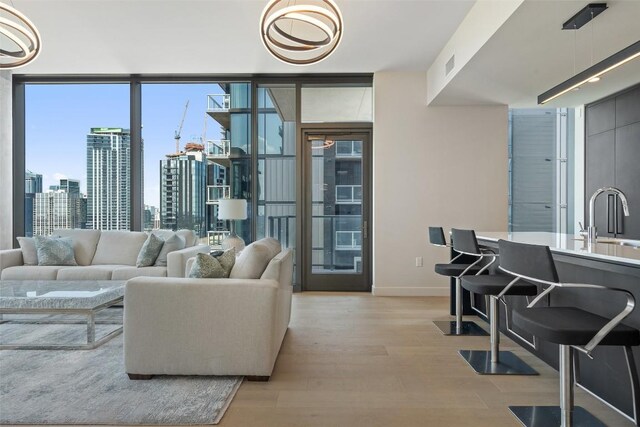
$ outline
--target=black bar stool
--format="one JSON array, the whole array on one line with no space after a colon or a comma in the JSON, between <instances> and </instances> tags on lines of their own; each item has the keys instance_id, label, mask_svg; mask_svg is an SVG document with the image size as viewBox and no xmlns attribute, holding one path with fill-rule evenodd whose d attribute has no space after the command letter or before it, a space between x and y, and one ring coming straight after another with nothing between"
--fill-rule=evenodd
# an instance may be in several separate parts
<instances>
[{"instance_id":1,"label":"black bar stool","mask_svg":"<svg viewBox=\"0 0 640 427\"><path fill-rule=\"evenodd\" d=\"M574 373L572 369L572 363L575 349L591 357L591 353L597 345L612 345L624 347L627 364L630 374L633 399L634 421L638 426L638 410L640 406L640 390L637 371L631 347L640 345L640 332L636 329L620 323L634 310L635 300L632 294L625 290L590 284L570 284L560 283L550 249L544 246L517 243L499 240L500 269L521 279L541 284L547 288L541 293L525 309L513 310L513 323L521 329L533 334L539 338L559 345L560 406L509 406L510 411L527 427L577 426L606 426L582 407L574 407ZM611 320L575 307L534 307L537 303L557 288L588 289L621 293L625 295L627 303L622 311Z\"/></svg>"},{"instance_id":2,"label":"black bar stool","mask_svg":"<svg viewBox=\"0 0 640 427\"><path fill-rule=\"evenodd\" d=\"M490 351L474 350L460 350L459 353L478 374L499 375L537 375L538 373L521 359L510 351L499 351L499 344L500 340L499 301L506 306L505 295L532 296L538 295L538 286L530 282L522 281L517 277L502 273L486 275L466 275L461 278L461 286L469 291L489 298L488 306L490 329ZM500 255L492 254L491 264ZM527 344L533 345L526 340Z\"/></svg>"},{"instance_id":3,"label":"black bar stool","mask_svg":"<svg viewBox=\"0 0 640 427\"><path fill-rule=\"evenodd\" d=\"M479 248L475 235L472 230L464 230L452 229L452 242L453 248L458 254L447 264L435 264L435 272L442 275L455 278L455 311L456 321L435 321L434 324L441 330L444 335L463 335L484 336L488 335L486 331L473 322L469 321L463 321L462 317L463 315L462 290L460 282L461 277L468 274L483 274L490 265L482 267L478 265L483 258L488 255L482 253ZM447 246L442 228L438 227L430 227L429 232L431 243L438 246ZM472 264L458 264L453 262L464 254L468 254L478 258Z\"/></svg>"}]
</instances>

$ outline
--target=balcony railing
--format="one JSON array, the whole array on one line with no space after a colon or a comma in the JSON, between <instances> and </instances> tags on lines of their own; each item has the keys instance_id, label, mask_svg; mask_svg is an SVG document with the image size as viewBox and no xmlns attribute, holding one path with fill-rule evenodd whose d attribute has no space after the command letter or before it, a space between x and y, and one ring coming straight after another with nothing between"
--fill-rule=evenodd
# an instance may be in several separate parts
<instances>
[{"instance_id":1,"label":"balcony railing","mask_svg":"<svg viewBox=\"0 0 640 427\"><path fill-rule=\"evenodd\" d=\"M226 198L230 198L231 194L231 187L228 185L208 185L207 188L207 204L217 204L220 199Z\"/></svg>"},{"instance_id":2,"label":"balcony railing","mask_svg":"<svg viewBox=\"0 0 640 427\"><path fill-rule=\"evenodd\" d=\"M335 231L335 250L360 250L362 244L361 231Z\"/></svg>"},{"instance_id":3,"label":"balcony railing","mask_svg":"<svg viewBox=\"0 0 640 427\"><path fill-rule=\"evenodd\" d=\"M335 185L335 192L336 204L347 203L362 203L362 185Z\"/></svg>"},{"instance_id":4,"label":"balcony railing","mask_svg":"<svg viewBox=\"0 0 640 427\"><path fill-rule=\"evenodd\" d=\"M207 141L207 155L211 157L222 158L228 158L230 154L231 144L231 140L214 140L212 141Z\"/></svg>"},{"instance_id":5,"label":"balcony railing","mask_svg":"<svg viewBox=\"0 0 640 427\"><path fill-rule=\"evenodd\" d=\"M231 232L227 230L211 230L207 232L207 238L209 246L213 248L221 247L222 242Z\"/></svg>"},{"instance_id":6,"label":"balcony railing","mask_svg":"<svg viewBox=\"0 0 640 427\"><path fill-rule=\"evenodd\" d=\"M209 94L211 95L207 95L207 110L214 112L221 112L228 111L231 107L231 98L230 94L219 94L213 95Z\"/></svg>"},{"instance_id":7,"label":"balcony railing","mask_svg":"<svg viewBox=\"0 0 640 427\"><path fill-rule=\"evenodd\" d=\"M336 158L344 158L346 157L351 158L362 158L362 141L356 140L354 141L336 141Z\"/></svg>"}]
</instances>

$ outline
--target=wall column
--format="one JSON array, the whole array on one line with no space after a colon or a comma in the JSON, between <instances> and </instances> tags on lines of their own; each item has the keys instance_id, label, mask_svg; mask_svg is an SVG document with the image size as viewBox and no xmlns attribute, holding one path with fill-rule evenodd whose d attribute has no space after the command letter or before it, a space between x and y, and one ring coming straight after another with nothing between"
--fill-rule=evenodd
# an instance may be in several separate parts
<instances>
[{"instance_id":1,"label":"wall column","mask_svg":"<svg viewBox=\"0 0 640 427\"><path fill-rule=\"evenodd\" d=\"M13 247L13 195L12 136L12 76L11 71L5 70L0 72L0 184L0 226L0 249L9 249Z\"/></svg>"}]
</instances>

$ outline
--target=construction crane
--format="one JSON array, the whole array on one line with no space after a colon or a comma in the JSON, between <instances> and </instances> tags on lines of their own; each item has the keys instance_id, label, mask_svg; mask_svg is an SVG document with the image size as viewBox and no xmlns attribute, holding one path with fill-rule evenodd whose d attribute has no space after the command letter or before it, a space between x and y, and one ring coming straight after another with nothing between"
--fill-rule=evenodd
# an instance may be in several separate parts
<instances>
[{"instance_id":1,"label":"construction crane","mask_svg":"<svg viewBox=\"0 0 640 427\"><path fill-rule=\"evenodd\" d=\"M175 133L174 137L176 145L176 154L180 154L179 145L180 140L181 136L181 133L186 115L188 108L189 104L189 100L188 99L185 105L183 115L179 126Z\"/></svg>"}]
</instances>

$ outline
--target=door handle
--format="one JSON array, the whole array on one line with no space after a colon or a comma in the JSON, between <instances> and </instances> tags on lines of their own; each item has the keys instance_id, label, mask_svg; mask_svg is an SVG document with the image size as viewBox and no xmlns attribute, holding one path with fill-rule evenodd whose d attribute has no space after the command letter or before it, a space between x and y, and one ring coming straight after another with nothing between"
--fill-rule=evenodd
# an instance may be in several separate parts
<instances>
[{"instance_id":1,"label":"door handle","mask_svg":"<svg viewBox=\"0 0 640 427\"><path fill-rule=\"evenodd\" d=\"M368 223L367 221L363 221L362 231L363 239L367 239L368 237Z\"/></svg>"}]
</instances>

